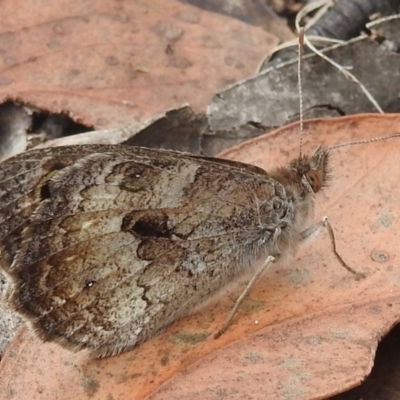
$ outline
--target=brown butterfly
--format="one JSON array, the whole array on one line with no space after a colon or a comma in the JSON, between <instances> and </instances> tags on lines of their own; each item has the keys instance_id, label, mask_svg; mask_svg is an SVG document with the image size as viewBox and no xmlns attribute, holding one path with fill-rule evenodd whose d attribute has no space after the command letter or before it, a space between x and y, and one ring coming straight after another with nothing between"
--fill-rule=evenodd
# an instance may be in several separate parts
<instances>
[{"instance_id":1,"label":"brown butterfly","mask_svg":"<svg viewBox=\"0 0 400 400\"><path fill-rule=\"evenodd\" d=\"M294 252L303 239L316 229L309 224L313 213L314 194L327 184L330 152L322 147L310 157L301 155L287 165L268 172L248 164L169 151L125 146L86 145L33 150L13 157L0 164L0 246L3 270L12 282L11 302L17 311L27 317L43 340L53 340L72 350L88 349L92 355L100 357L117 354L132 348L183 316L192 312L242 275L254 272L254 265L270 256L278 258Z\"/></svg>"}]
</instances>

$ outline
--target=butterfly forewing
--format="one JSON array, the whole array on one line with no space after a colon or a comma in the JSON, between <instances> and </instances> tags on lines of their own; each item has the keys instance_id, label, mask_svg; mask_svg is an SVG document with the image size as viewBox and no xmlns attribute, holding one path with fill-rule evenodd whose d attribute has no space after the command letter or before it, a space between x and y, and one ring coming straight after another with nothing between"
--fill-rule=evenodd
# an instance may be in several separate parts
<instances>
[{"instance_id":1,"label":"butterfly forewing","mask_svg":"<svg viewBox=\"0 0 400 400\"><path fill-rule=\"evenodd\" d=\"M29 193L37 191L40 195L33 196L34 213L21 219L28 227L23 231L21 249L15 257L15 250L10 250L8 258L16 257L9 272L14 282L13 301L18 310L29 317L43 338L56 340L68 347L77 349L88 347L96 355L114 354L136 345L203 302L260 257L271 251L271 236L280 222L274 206L282 199L276 194L283 189L263 171L245 164L205 158L165 151L119 146L83 146L84 151L69 163L64 160L65 168L55 170L48 181L35 180L29 187ZM26 195L20 189L20 198Z\"/></svg>"}]
</instances>

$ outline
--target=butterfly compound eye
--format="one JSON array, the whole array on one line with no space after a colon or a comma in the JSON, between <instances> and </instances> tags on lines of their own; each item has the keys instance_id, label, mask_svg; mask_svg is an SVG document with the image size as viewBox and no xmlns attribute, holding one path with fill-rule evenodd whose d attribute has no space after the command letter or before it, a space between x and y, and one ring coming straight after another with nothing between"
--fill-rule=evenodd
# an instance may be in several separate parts
<instances>
[{"instance_id":1,"label":"butterfly compound eye","mask_svg":"<svg viewBox=\"0 0 400 400\"><path fill-rule=\"evenodd\" d=\"M305 173L306 178L314 193L316 193L320 191L322 187L323 183L323 178L320 172L319 172L315 170L309 170L309 171Z\"/></svg>"}]
</instances>

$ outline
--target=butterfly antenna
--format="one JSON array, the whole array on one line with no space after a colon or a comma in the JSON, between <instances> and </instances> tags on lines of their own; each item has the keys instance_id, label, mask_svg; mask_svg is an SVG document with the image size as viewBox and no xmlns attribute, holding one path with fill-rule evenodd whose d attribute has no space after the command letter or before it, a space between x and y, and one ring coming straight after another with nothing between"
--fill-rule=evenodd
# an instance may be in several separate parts
<instances>
[{"instance_id":1,"label":"butterfly antenna","mask_svg":"<svg viewBox=\"0 0 400 400\"><path fill-rule=\"evenodd\" d=\"M393 133L395 134L391 134L384 136L380 136L375 138L369 139L361 140L350 142L342 143L328 147L327 149L330 150L354 145L365 144L381 141L388 140L394 138L400 137L400 133Z\"/></svg>"},{"instance_id":2,"label":"butterfly antenna","mask_svg":"<svg viewBox=\"0 0 400 400\"><path fill-rule=\"evenodd\" d=\"M303 62L304 44L304 28L299 29L298 52L298 82L299 102L300 124L300 128L299 151L299 156L301 159L302 153L302 148L304 128L303 109L303 102L302 79L302 66Z\"/></svg>"}]
</instances>

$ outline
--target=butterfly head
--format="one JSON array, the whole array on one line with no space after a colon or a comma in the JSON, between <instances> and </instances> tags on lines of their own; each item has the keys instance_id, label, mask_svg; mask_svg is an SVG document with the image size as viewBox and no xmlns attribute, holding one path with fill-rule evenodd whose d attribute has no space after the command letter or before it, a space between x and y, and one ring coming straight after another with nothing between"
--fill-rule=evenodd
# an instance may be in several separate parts
<instances>
[{"instance_id":1,"label":"butterfly head","mask_svg":"<svg viewBox=\"0 0 400 400\"><path fill-rule=\"evenodd\" d=\"M291 170L295 178L306 191L310 193L316 193L326 186L330 177L329 172L329 151L325 148L319 147L317 151L311 156L305 155L293 160L289 164L288 169Z\"/></svg>"}]
</instances>

